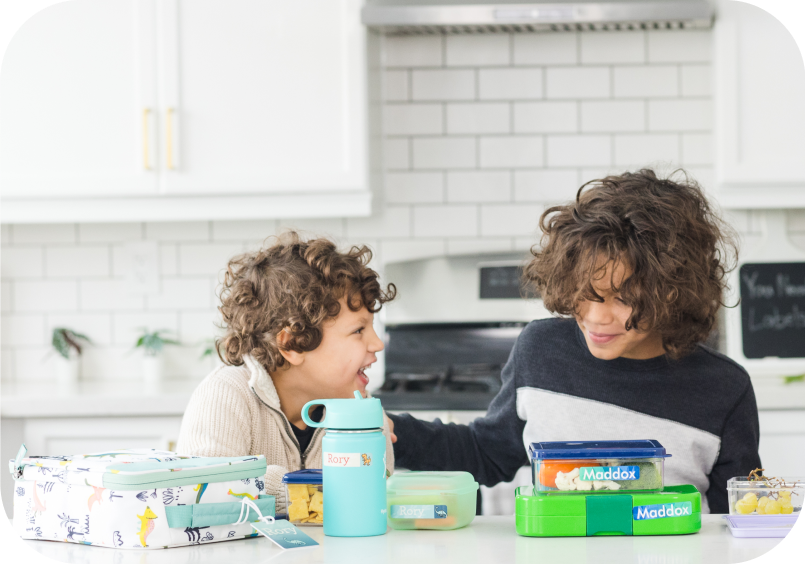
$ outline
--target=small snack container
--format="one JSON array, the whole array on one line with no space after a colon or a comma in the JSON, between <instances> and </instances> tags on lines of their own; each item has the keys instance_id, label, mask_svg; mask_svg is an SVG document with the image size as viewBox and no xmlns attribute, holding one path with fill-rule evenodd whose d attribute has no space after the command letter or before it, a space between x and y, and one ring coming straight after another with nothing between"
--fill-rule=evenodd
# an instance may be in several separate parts
<instances>
[{"instance_id":1,"label":"small snack container","mask_svg":"<svg viewBox=\"0 0 805 564\"><path fill-rule=\"evenodd\" d=\"M323 482L321 469L304 469L285 474L282 480L285 487L287 505L288 521L295 525L323 526Z\"/></svg>"},{"instance_id":2,"label":"small snack container","mask_svg":"<svg viewBox=\"0 0 805 564\"><path fill-rule=\"evenodd\" d=\"M476 493L479 486L470 473L464 472L396 472L387 481L387 500L388 522L391 527L398 530L415 529L426 529L449 530L464 527L472 521L476 512Z\"/></svg>"},{"instance_id":3,"label":"small snack container","mask_svg":"<svg viewBox=\"0 0 805 564\"><path fill-rule=\"evenodd\" d=\"M805 498L805 479L799 478L766 478L761 476L757 479L749 479L745 477L735 477L728 480L727 487L730 509L730 515L797 515L801 512Z\"/></svg>"},{"instance_id":4,"label":"small snack container","mask_svg":"<svg viewBox=\"0 0 805 564\"><path fill-rule=\"evenodd\" d=\"M535 494L550 492L555 493L610 493L614 491L625 492L658 492L663 490L664 459L670 456L657 440L626 440L621 441L569 442L541 442L531 443L529 450L532 466L532 478Z\"/></svg>"}]
</instances>

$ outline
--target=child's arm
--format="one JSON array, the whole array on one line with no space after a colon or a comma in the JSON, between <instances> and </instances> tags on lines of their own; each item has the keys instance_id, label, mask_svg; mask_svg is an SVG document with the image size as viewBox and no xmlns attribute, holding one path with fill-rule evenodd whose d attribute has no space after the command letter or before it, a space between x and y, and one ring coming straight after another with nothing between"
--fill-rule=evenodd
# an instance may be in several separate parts
<instances>
[{"instance_id":1,"label":"child's arm","mask_svg":"<svg viewBox=\"0 0 805 564\"><path fill-rule=\"evenodd\" d=\"M491 486L497 483L512 480L519 467L529 464L522 438L525 422L518 416L516 406L516 345L501 373L502 388L490 405L485 417L477 419L468 425L444 424L438 419L430 423L415 419L407 414L391 415L397 440L394 446L396 462L399 467L415 470L469 471L481 485Z\"/></svg>"},{"instance_id":2,"label":"child's arm","mask_svg":"<svg viewBox=\"0 0 805 564\"><path fill-rule=\"evenodd\" d=\"M721 435L721 444L718 458L709 476L709 488L706 494L711 513L729 513L729 506L726 488L728 480L733 477L746 476L753 470L762 466L758 452L759 428L757 406L751 382L748 382L746 390L728 417ZM769 469L769 475L774 476L774 469Z\"/></svg>"}]
</instances>

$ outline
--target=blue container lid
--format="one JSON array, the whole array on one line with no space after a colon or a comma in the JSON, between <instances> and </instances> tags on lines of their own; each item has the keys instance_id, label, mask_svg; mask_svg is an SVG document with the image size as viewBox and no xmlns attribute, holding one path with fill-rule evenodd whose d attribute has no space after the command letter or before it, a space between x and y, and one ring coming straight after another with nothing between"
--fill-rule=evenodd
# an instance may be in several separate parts
<instances>
[{"instance_id":1,"label":"blue container lid","mask_svg":"<svg viewBox=\"0 0 805 564\"><path fill-rule=\"evenodd\" d=\"M380 400L376 398L363 398L359 391L354 391L354 399L324 399L311 401L303 406L301 414L305 424L311 427L323 427L336 430L378 429L384 427L383 411ZM309 409L317 405L325 406L324 418L320 421L312 421L309 416Z\"/></svg>"},{"instance_id":2,"label":"blue container lid","mask_svg":"<svg viewBox=\"0 0 805 564\"><path fill-rule=\"evenodd\" d=\"M322 469L304 469L302 470L296 471L285 474L282 479L282 484L310 484L319 485L323 483L322 476Z\"/></svg>"},{"instance_id":3,"label":"blue container lid","mask_svg":"<svg viewBox=\"0 0 805 564\"><path fill-rule=\"evenodd\" d=\"M568 442L533 442L529 447L529 452L532 460L539 459L588 459L611 458L615 459L624 458L660 458L671 457L657 440L624 440L622 441L590 441Z\"/></svg>"}]
</instances>

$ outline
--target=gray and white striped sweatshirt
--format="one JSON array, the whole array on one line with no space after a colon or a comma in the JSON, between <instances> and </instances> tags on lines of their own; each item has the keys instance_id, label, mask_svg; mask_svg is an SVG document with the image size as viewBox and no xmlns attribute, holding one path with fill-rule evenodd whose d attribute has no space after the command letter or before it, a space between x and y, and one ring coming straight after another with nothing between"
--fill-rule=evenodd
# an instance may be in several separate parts
<instances>
[{"instance_id":1,"label":"gray and white striped sweatshirt","mask_svg":"<svg viewBox=\"0 0 805 564\"><path fill-rule=\"evenodd\" d=\"M491 403L486 416L466 425L421 422L406 414L391 416L398 440L394 447L397 466L414 470L461 470L471 472L480 484L489 486L512 479L519 468L528 464L527 447L531 442L657 439L672 456L665 461L665 485L692 484L703 494L703 512L728 513L726 481L733 476L744 476L761 465L758 453L759 429L756 401L749 377L743 368L726 357L702 345L692 353L676 361L664 356L646 360L618 359L608 361L597 359L590 352L574 319L555 319L534 320L522 331L502 372L502 389Z\"/></svg>"}]
</instances>

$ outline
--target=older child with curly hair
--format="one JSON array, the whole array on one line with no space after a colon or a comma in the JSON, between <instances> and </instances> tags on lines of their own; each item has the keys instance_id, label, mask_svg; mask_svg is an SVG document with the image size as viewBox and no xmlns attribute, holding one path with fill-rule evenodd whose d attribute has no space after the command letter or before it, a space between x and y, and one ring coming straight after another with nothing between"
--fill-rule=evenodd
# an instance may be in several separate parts
<instances>
[{"instance_id":1,"label":"older child with curly hair","mask_svg":"<svg viewBox=\"0 0 805 564\"><path fill-rule=\"evenodd\" d=\"M230 260L221 292L221 311L226 333L217 344L225 366L213 371L195 390L183 417L177 449L184 454L217 457L264 455L268 464L265 480L265 493L276 496L278 512L286 507L281 479L285 473L303 468L321 468L323 428L306 427L300 413L307 401L329 398L352 398L356 389L365 395L368 378L364 371L376 361L376 353L384 348L373 328L373 315L396 294L393 284L383 290L376 272L367 266L373 254L367 247L354 247L342 254L329 239L302 240L295 232L287 232L268 247ZM393 471L395 461L387 428L387 470ZM310 415L318 422L323 414L321 406Z\"/></svg>"},{"instance_id":2,"label":"older child with curly hair","mask_svg":"<svg viewBox=\"0 0 805 564\"><path fill-rule=\"evenodd\" d=\"M581 187L574 202L546 210L539 221L543 236L524 272L524 278L538 290L547 309L560 317L531 322L521 333L502 372L503 387L485 415L467 426L420 422L407 415L392 416L397 464L410 469L467 470L484 486L512 480L518 469L528 463L526 447L532 442L634 439L658 439L673 456L665 462L665 484L694 484L703 495L703 511L728 513L726 481L761 466L758 454L759 425L755 398L748 374L741 366L702 344L714 327L735 249L730 229L716 216L696 183L659 178L649 169L593 181Z\"/></svg>"}]
</instances>

